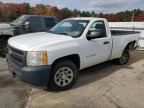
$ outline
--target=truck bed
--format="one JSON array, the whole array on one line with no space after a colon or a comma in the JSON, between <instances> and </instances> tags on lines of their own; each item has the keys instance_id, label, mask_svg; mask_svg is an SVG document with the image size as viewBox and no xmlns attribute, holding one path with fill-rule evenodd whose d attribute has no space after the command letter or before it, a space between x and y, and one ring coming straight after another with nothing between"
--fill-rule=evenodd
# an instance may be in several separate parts
<instances>
[{"instance_id":1,"label":"truck bed","mask_svg":"<svg viewBox=\"0 0 144 108\"><path fill-rule=\"evenodd\" d=\"M127 31L115 30L111 30L113 42L113 46L112 50L111 59L119 58L123 52L123 51L127 45L131 42L137 41L139 36L140 36L140 32L131 31Z\"/></svg>"},{"instance_id":2,"label":"truck bed","mask_svg":"<svg viewBox=\"0 0 144 108\"><path fill-rule=\"evenodd\" d=\"M141 32L133 31L128 31L116 30L111 30L111 32L112 36L116 36L123 35L128 36L128 34L136 34Z\"/></svg>"}]
</instances>

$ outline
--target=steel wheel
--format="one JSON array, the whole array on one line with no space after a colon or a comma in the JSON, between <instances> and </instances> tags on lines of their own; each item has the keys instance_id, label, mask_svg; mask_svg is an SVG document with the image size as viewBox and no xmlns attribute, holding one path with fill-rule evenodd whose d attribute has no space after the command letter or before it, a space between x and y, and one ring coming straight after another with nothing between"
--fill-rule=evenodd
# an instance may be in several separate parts
<instances>
[{"instance_id":1,"label":"steel wheel","mask_svg":"<svg viewBox=\"0 0 144 108\"><path fill-rule=\"evenodd\" d=\"M62 60L54 64L51 72L50 78L48 83L48 87L47 85L48 89L49 89L57 91L66 90L72 88L72 87L75 83L78 77L78 69L77 67L72 61L68 60Z\"/></svg>"},{"instance_id":2,"label":"steel wheel","mask_svg":"<svg viewBox=\"0 0 144 108\"><path fill-rule=\"evenodd\" d=\"M123 53L123 54L120 59L120 63L122 64L126 64L128 61L129 57L127 53Z\"/></svg>"},{"instance_id":3,"label":"steel wheel","mask_svg":"<svg viewBox=\"0 0 144 108\"><path fill-rule=\"evenodd\" d=\"M61 68L56 72L55 77L54 79L56 84L61 87L66 86L70 84L72 82L73 78L74 74L73 76L73 71L68 67L63 67Z\"/></svg>"},{"instance_id":4,"label":"steel wheel","mask_svg":"<svg viewBox=\"0 0 144 108\"><path fill-rule=\"evenodd\" d=\"M129 51L125 50L120 58L114 60L114 63L120 65L122 65L126 64L129 60L130 54L129 56Z\"/></svg>"}]
</instances>

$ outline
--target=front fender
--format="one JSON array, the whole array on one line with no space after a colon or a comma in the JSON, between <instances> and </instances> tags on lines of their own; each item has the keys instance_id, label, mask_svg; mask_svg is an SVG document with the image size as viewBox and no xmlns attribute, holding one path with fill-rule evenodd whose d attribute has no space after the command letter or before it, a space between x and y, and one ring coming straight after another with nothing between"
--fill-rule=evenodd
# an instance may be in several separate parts
<instances>
[{"instance_id":1,"label":"front fender","mask_svg":"<svg viewBox=\"0 0 144 108\"><path fill-rule=\"evenodd\" d=\"M60 58L71 55L78 54L78 55L82 55L82 53L79 43L75 42L70 42L68 43L64 43L62 44L49 47L48 46L47 52L48 50L48 64L51 65L55 62L54 61ZM83 63L82 60L83 60L82 57L83 56L80 56L80 62ZM83 65L82 63L81 65Z\"/></svg>"}]
</instances>

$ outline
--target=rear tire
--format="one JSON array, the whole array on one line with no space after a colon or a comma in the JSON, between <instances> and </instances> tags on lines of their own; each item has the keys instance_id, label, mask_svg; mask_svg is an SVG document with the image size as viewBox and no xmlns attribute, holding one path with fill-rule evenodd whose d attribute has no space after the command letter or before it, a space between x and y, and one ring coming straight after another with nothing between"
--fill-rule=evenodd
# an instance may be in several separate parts
<instances>
[{"instance_id":1,"label":"rear tire","mask_svg":"<svg viewBox=\"0 0 144 108\"><path fill-rule=\"evenodd\" d=\"M70 89L75 83L78 77L78 70L75 64L72 62L68 60L63 60L61 61L56 63L53 67L51 72L50 79L48 85L48 89L58 91Z\"/></svg>"},{"instance_id":2,"label":"rear tire","mask_svg":"<svg viewBox=\"0 0 144 108\"><path fill-rule=\"evenodd\" d=\"M120 65L124 65L128 63L130 55L128 50L125 50L120 58L114 60L114 63Z\"/></svg>"}]
</instances>

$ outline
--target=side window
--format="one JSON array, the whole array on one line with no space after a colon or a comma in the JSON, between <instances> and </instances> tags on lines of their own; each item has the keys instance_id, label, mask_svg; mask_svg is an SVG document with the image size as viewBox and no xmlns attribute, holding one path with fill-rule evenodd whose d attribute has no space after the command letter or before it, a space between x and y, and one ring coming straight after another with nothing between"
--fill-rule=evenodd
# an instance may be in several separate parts
<instances>
[{"instance_id":1,"label":"side window","mask_svg":"<svg viewBox=\"0 0 144 108\"><path fill-rule=\"evenodd\" d=\"M55 21L54 18L45 18L45 21L46 27L53 27L55 25Z\"/></svg>"},{"instance_id":2,"label":"side window","mask_svg":"<svg viewBox=\"0 0 144 108\"><path fill-rule=\"evenodd\" d=\"M102 38L107 36L106 31L106 29L104 21L95 21L97 22L93 23L89 30L88 34L92 32L96 32L99 31L103 33Z\"/></svg>"},{"instance_id":3,"label":"side window","mask_svg":"<svg viewBox=\"0 0 144 108\"><path fill-rule=\"evenodd\" d=\"M42 28L42 24L41 19L40 17L30 17L29 19L30 25L30 29L38 29Z\"/></svg>"}]
</instances>

